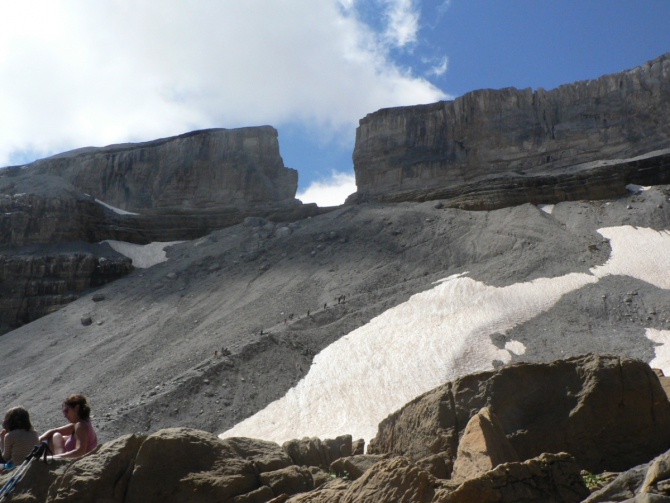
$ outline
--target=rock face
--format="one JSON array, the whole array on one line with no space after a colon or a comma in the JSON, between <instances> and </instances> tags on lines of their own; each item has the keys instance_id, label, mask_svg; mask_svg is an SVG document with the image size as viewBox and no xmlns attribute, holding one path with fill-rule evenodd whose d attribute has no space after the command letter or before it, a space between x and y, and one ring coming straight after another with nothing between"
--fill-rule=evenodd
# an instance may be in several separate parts
<instances>
[{"instance_id":1,"label":"rock face","mask_svg":"<svg viewBox=\"0 0 670 503\"><path fill-rule=\"evenodd\" d=\"M627 159L670 147L670 52L639 67L593 80L564 85L550 91L525 89L477 90L454 100L425 105L383 109L360 120L353 157L358 192L351 198L352 202L368 200L395 201L463 197L457 204L470 209L488 209L535 201L549 203L572 199L605 197L613 191L623 192L625 184L611 182L603 189L597 182L579 177L571 167L601 160ZM651 174L634 172L625 163L616 163L605 170L628 183ZM654 172L668 170L668 157L651 162ZM594 167L586 165L576 171L591 171ZM480 193L484 200L479 202L473 193ZM603 176L598 169L593 175Z\"/></svg>"},{"instance_id":2,"label":"rock face","mask_svg":"<svg viewBox=\"0 0 670 503\"><path fill-rule=\"evenodd\" d=\"M612 356L590 355L544 364L515 364L492 371L467 376L445 384L415 399L380 423L378 433L368 446L368 453L404 455L415 461L441 453L451 459L455 458L467 423L485 405L496 414L508 439L521 460L529 459L545 452L570 452L582 468L597 474L605 470L621 471L646 461L670 447L670 403L655 373L643 362Z\"/></svg>"},{"instance_id":3,"label":"rock face","mask_svg":"<svg viewBox=\"0 0 670 503\"><path fill-rule=\"evenodd\" d=\"M250 216L261 216L272 220L289 221L319 214L315 205L303 205L294 198L297 188L297 171L285 167L280 156L276 130L268 126L254 128L205 130L144 143L116 145L100 148L83 148L37 161L25 166L7 167L0 172L0 246L23 246L31 244L49 244L78 240L93 242L112 239L143 244L153 241L168 241L198 238L214 230L237 224Z\"/></svg>"},{"instance_id":4,"label":"rock face","mask_svg":"<svg viewBox=\"0 0 670 503\"><path fill-rule=\"evenodd\" d=\"M110 205L128 211L158 208L202 208L228 206L240 208L250 204L274 203L293 199L297 190L298 172L285 167L280 156L277 131L269 126L234 129L209 129L142 143L119 144L100 148L82 148L40 160L22 168L35 176L50 175L60 177L73 185L76 190L92 195Z\"/></svg>"},{"instance_id":5,"label":"rock face","mask_svg":"<svg viewBox=\"0 0 670 503\"><path fill-rule=\"evenodd\" d=\"M77 299L82 292L90 288L97 287L126 275L134 269L131 260L114 252L108 245L88 245L82 244L79 251L53 249L26 248L19 252L11 251L0 254L0 334L5 333L53 312L72 301Z\"/></svg>"}]
</instances>

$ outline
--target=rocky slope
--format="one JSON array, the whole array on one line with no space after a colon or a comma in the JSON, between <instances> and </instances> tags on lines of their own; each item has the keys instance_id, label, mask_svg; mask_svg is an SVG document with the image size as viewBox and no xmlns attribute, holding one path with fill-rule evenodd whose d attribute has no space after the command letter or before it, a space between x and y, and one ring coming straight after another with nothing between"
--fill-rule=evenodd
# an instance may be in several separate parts
<instances>
[{"instance_id":1,"label":"rocky slope","mask_svg":"<svg viewBox=\"0 0 670 503\"><path fill-rule=\"evenodd\" d=\"M466 199L455 203L467 209L492 209L526 202L551 203L574 199L607 197L623 193L626 183L644 182L646 176L667 177L667 156L649 160L644 172L630 169L630 161L615 162L601 170L589 165L574 167L595 161L628 159L670 147L670 54L665 54L639 67L593 80L564 85L550 91L525 89L480 90L468 93L454 100L425 105L385 109L370 114L360 121L353 158L358 191L350 200L404 201L443 198ZM616 179L607 182L608 174Z\"/></svg>"},{"instance_id":2,"label":"rocky slope","mask_svg":"<svg viewBox=\"0 0 670 503\"><path fill-rule=\"evenodd\" d=\"M0 272L0 334L53 311L77 298L84 291L121 277L133 268L118 253L113 260L98 248L85 245L110 239L141 244L193 239L238 223L250 216L263 216L276 221L291 221L322 213L315 205L304 205L294 198L297 187L297 171L284 167L280 154L276 129L267 127L205 130L144 143L78 149L22 166L0 169L0 253L11 254L11 259ZM37 247L51 247L46 256L31 257ZM56 244L69 249L67 253L58 256ZM35 269L39 261L52 265Z\"/></svg>"}]
</instances>

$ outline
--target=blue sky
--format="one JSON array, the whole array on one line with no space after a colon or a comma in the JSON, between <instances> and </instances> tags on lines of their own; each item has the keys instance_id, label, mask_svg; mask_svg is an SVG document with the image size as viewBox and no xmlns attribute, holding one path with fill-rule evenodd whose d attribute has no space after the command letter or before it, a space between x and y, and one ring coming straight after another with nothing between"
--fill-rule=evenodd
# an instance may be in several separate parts
<instances>
[{"instance_id":1,"label":"blue sky","mask_svg":"<svg viewBox=\"0 0 670 503\"><path fill-rule=\"evenodd\" d=\"M271 124L279 130L280 148L286 165L298 169L302 196L328 205L353 189L351 156L358 119L380 108L431 102L483 88L518 87L546 88L631 68L670 50L670 1L666 0L562 0L244 0L102 0L93 3L82 0L0 0L0 165L16 164L77 147L146 140L206 127L235 127Z\"/></svg>"}]
</instances>

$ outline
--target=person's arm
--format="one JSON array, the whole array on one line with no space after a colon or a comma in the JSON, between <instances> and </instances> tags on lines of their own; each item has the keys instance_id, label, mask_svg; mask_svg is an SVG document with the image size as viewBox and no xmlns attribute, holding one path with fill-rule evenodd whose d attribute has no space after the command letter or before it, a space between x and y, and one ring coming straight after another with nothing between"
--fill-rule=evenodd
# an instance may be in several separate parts
<instances>
[{"instance_id":1,"label":"person's arm","mask_svg":"<svg viewBox=\"0 0 670 503\"><path fill-rule=\"evenodd\" d=\"M68 435L72 435L72 434L75 429L75 425L71 423L60 427L49 430L43 434L39 438L40 442L44 440L49 440L55 433L59 433L64 436Z\"/></svg>"},{"instance_id":2,"label":"person's arm","mask_svg":"<svg viewBox=\"0 0 670 503\"><path fill-rule=\"evenodd\" d=\"M13 443L13 439L10 435L10 438L5 438L5 435L2 435L2 456L5 462L6 463L12 460ZM2 431L6 433L5 430Z\"/></svg>"},{"instance_id":3,"label":"person's arm","mask_svg":"<svg viewBox=\"0 0 670 503\"><path fill-rule=\"evenodd\" d=\"M85 422L79 421L74 426L74 434L76 442L75 449L55 457L68 458L76 458L82 456L86 453L88 442L88 428Z\"/></svg>"}]
</instances>

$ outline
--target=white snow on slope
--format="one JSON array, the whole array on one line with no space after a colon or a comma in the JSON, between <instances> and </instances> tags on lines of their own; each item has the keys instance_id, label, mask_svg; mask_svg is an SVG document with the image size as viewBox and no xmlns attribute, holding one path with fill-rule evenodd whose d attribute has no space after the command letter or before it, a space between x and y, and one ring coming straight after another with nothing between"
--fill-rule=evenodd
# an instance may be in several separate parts
<instances>
[{"instance_id":1,"label":"white snow on slope","mask_svg":"<svg viewBox=\"0 0 670 503\"><path fill-rule=\"evenodd\" d=\"M157 264L168 260L164 249L169 246L183 242L184 241L162 242L155 242L145 245L140 245L121 241L111 240L107 240L102 243L107 243L116 251L131 259L134 267L139 268L147 268Z\"/></svg>"},{"instance_id":2,"label":"white snow on slope","mask_svg":"<svg viewBox=\"0 0 670 503\"><path fill-rule=\"evenodd\" d=\"M552 214L555 206L554 204L538 204L537 207L542 211L543 211L548 214Z\"/></svg>"},{"instance_id":3,"label":"white snow on slope","mask_svg":"<svg viewBox=\"0 0 670 503\"><path fill-rule=\"evenodd\" d=\"M670 330L659 330L647 327L645 335L647 338L660 345L655 347L655 358L648 364L653 368L660 368L666 376L670 374Z\"/></svg>"},{"instance_id":4,"label":"white snow on slope","mask_svg":"<svg viewBox=\"0 0 670 503\"><path fill-rule=\"evenodd\" d=\"M636 278L663 289L670 289L670 233L666 231L658 231L648 228L638 228L627 225L625 226L604 228L597 230L601 235L609 240L612 250L609 260L602 266L592 268L591 272L599 278L609 275L624 275Z\"/></svg>"},{"instance_id":5,"label":"white snow on slope","mask_svg":"<svg viewBox=\"0 0 670 503\"><path fill-rule=\"evenodd\" d=\"M612 255L606 264L592 269L591 274L575 273L555 278L545 278L498 288L458 275L436 282L434 289L412 296L408 301L389 310L327 347L316 356L308 374L283 397L224 433L220 437L246 436L279 442L303 436L329 438L345 433L368 440L375 435L380 421L415 397L451 379L473 372L490 369L493 360L510 361L510 353L523 354L526 348L518 341L509 341L502 350L492 344L490 335L508 330L551 308L564 295L611 274L632 276L662 288L670 288L670 233L624 226L600 229L600 233L611 241ZM657 352L657 360L665 355Z\"/></svg>"},{"instance_id":6,"label":"white snow on slope","mask_svg":"<svg viewBox=\"0 0 670 503\"><path fill-rule=\"evenodd\" d=\"M305 436L332 437L347 432L358 438L371 439L376 433L378 423L390 413L418 395L462 374L491 368L492 360L510 361L511 353L493 346L489 334L504 332L548 309L566 293L598 280L593 275L574 273L555 279L542 279L501 288L489 286L469 278L456 278L441 283L429 291L414 295L406 302L391 309L327 347L316 356L308 375L282 398L223 434L223 438L233 436L247 436L280 442ZM515 340L510 349L521 354L526 348Z\"/></svg>"}]
</instances>

